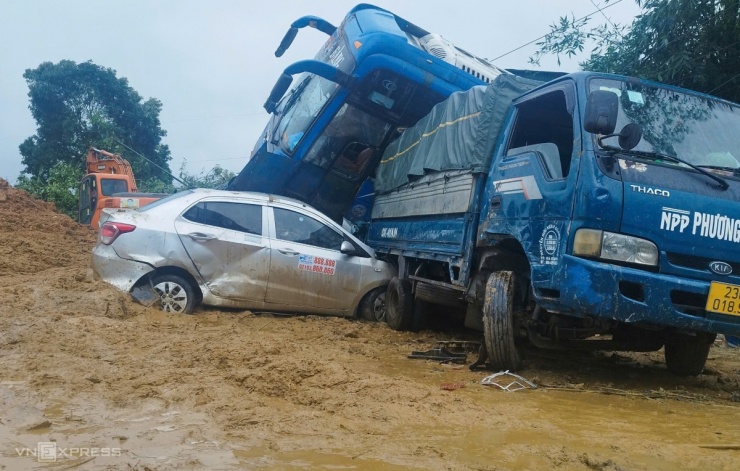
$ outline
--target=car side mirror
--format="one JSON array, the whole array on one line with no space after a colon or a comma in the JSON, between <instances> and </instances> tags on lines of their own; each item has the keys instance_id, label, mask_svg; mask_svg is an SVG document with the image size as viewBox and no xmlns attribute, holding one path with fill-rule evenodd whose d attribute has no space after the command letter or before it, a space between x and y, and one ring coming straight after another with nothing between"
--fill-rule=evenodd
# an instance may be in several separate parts
<instances>
[{"instance_id":1,"label":"car side mirror","mask_svg":"<svg viewBox=\"0 0 740 471\"><path fill-rule=\"evenodd\" d=\"M340 248L340 252L346 255L355 255L356 253L356 249L354 245L350 242L345 240L341 244Z\"/></svg>"},{"instance_id":2,"label":"car side mirror","mask_svg":"<svg viewBox=\"0 0 740 471\"><path fill-rule=\"evenodd\" d=\"M618 115L618 96L614 92L603 90L595 90L589 93L586 105L584 121L584 129L588 132L594 134L600 134L604 135L613 133L615 129Z\"/></svg>"}]
</instances>

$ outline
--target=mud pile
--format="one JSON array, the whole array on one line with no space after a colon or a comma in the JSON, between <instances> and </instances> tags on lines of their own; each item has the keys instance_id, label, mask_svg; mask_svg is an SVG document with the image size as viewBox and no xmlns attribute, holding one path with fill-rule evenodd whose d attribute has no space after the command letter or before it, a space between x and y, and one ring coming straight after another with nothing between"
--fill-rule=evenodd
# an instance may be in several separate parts
<instances>
[{"instance_id":1,"label":"mud pile","mask_svg":"<svg viewBox=\"0 0 740 471\"><path fill-rule=\"evenodd\" d=\"M0 179L0 275L37 273L42 270L55 267L87 266L91 247L95 239L95 231L88 227L80 225L69 217L57 212L54 204L36 199L26 192L12 187L4 180Z\"/></svg>"}]
</instances>

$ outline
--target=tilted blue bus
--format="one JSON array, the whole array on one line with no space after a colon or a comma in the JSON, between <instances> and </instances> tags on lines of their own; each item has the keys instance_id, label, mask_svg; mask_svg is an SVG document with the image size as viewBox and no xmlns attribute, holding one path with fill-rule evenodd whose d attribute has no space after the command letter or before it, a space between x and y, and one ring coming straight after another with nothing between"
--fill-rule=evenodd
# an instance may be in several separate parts
<instances>
[{"instance_id":1,"label":"tilted blue bus","mask_svg":"<svg viewBox=\"0 0 740 471\"><path fill-rule=\"evenodd\" d=\"M488 83L504 71L485 60L456 47L437 34L433 34L386 10L367 4L360 4L351 10L337 28L321 18L306 16L294 22L276 52L278 58L289 47L300 29L309 26L326 33L329 37L314 59L298 61L288 66L278 80L264 106L271 116L244 168L229 185L229 190L260 191L293 197L310 204L339 222L344 217L355 222L367 220L373 202L372 177L383 150L405 128L414 124L453 92Z\"/></svg>"}]
</instances>

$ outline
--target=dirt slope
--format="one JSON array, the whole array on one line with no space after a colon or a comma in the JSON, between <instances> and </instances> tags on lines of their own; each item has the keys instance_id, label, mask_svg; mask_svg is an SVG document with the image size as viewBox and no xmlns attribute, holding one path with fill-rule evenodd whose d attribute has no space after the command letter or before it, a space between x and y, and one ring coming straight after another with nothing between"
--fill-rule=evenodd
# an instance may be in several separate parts
<instances>
[{"instance_id":1,"label":"dirt slope","mask_svg":"<svg viewBox=\"0 0 740 471\"><path fill-rule=\"evenodd\" d=\"M152 470L181 469L442 469L459 470L558 469L607 470L664 469L738 469L740 448L740 353L717 345L711 352L706 374L687 380L667 374L660 354L557 354L528 351L528 367L520 373L540 388L507 393L478 383L488 372L406 358L411 351L429 349L435 340L476 339L470 332L409 334L395 332L383 325L316 316L298 317L206 310L194 316L167 315L132 303L126 295L92 278L89 262L94 232L55 212L54 208L0 182L0 469L50 468ZM57 463L41 463L32 455L41 441L55 444Z\"/></svg>"}]
</instances>

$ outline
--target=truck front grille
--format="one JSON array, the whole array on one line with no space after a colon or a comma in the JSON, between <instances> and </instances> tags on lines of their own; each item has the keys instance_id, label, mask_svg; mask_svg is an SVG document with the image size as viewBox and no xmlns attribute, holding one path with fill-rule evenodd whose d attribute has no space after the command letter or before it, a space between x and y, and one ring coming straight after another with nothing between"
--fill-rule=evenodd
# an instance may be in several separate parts
<instances>
[{"instance_id":1,"label":"truck front grille","mask_svg":"<svg viewBox=\"0 0 740 471\"><path fill-rule=\"evenodd\" d=\"M698 270L710 273L709 264L714 261L718 261L718 259L713 259L691 255L668 252L666 254L668 260L672 265L695 270ZM733 274L740 274L740 263L724 261L732 266Z\"/></svg>"}]
</instances>

